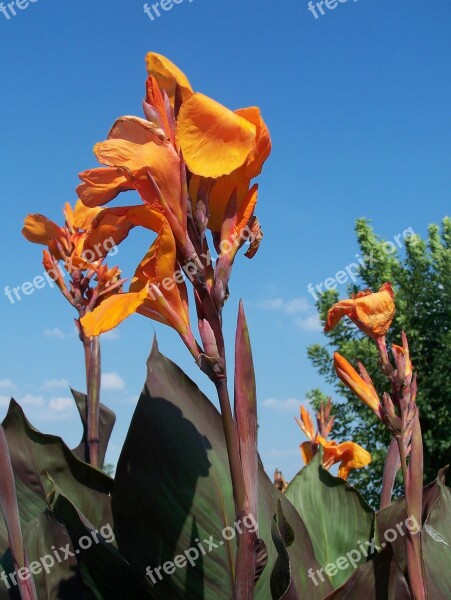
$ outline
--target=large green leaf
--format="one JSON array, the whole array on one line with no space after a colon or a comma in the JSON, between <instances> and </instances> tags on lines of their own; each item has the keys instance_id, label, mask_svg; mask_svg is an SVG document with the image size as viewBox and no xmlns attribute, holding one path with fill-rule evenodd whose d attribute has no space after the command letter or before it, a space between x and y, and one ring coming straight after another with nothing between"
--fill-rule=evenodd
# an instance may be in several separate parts
<instances>
[{"instance_id":1,"label":"large green leaf","mask_svg":"<svg viewBox=\"0 0 451 600\"><path fill-rule=\"evenodd\" d=\"M224 541L222 534L223 527L233 527L235 518L229 468L221 418L217 410L182 371L160 353L155 343L148 364L148 379L138 404L118 463L113 494L113 511L118 547L127 560L145 573L148 566L152 571L156 599L211 600L228 599L232 597L236 540ZM327 581L317 587L306 577L308 567L319 568L305 527L293 507L275 488L260 467L259 472L259 534L268 548L268 563L256 587L256 599L270 600L270 578L278 553L272 540L271 526L277 507L277 499L281 499L283 509L296 537L290 549L295 557L297 573L306 573L305 597L320 600L332 589ZM177 569L170 575L156 569L191 549L192 564ZM201 542L206 554L199 551L198 560L194 560L195 550ZM201 541L211 539L218 546L208 552L208 544Z\"/></svg>"},{"instance_id":2,"label":"large green leaf","mask_svg":"<svg viewBox=\"0 0 451 600\"><path fill-rule=\"evenodd\" d=\"M323 570L320 577L325 577L324 570L328 564L335 564L339 557L343 557L358 547L358 540L367 549L366 542L374 537L374 513L357 491L340 478L336 478L322 467L320 453L318 453L309 465L300 471L288 486L285 494L299 513L306 526L312 541L315 555ZM360 552L357 560L342 569L329 569L336 574L330 576L331 583L336 589L351 576L357 565L366 561L365 553Z\"/></svg>"},{"instance_id":3,"label":"large green leaf","mask_svg":"<svg viewBox=\"0 0 451 600\"><path fill-rule=\"evenodd\" d=\"M451 598L451 492L438 477L437 484L440 490L440 494L433 505L428 515L422 531L423 563L424 561L426 587L429 598L436 600L446 600Z\"/></svg>"}]
</instances>

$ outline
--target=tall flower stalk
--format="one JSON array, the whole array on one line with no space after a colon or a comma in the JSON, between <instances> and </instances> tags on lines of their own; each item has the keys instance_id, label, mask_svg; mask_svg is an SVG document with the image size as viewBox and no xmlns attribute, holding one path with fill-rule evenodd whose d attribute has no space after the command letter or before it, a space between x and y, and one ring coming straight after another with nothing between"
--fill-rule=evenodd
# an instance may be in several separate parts
<instances>
[{"instance_id":1,"label":"tall flower stalk","mask_svg":"<svg viewBox=\"0 0 451 600\"><path fill-rule=\"evenodd\" d=\"M64 208L65 222L63 228L40 214L30 214L25 219L22 233L28 241L47 246L43 253L43 264L49 277L78 314L75 323L84 350L87 392L87 410L86 414L87 432L86 460L94 466L99 468L99 428L101 361L100 341L99 335L88 335L81 323L82 318L100 306L104 300L121 291L124 282L117 267L109 269L104 261L107 254L116 247L110 238L102 238L93 248L86 244L87 232L91 229L100 210L85 207L79 199L73 208L67 203ZM68 276L67 284L64 278Z\"/></svg>"},{"instance_id":2,"label":"tall flower stalk","mask_svg":"<svg viewBox=\"0 0 451 600\"><path fill-rule=\"evenodd\" d=\"M329 311L325 329L330 330L345 316L349 317L363 332L374 340L378 350L381 370L389 381L391 393L384 393L382 402L370 377L364 366L359 363L359 373L337 352L334 356L334 364L337 375L347 387L353 391L377 416L392 435L393 441L389 449L384 475L381 505L381 509L390 504L396 473L400 467L404 481L406 510L409 517L413 518L421 527L422 519L423 474L423 448L418 406L416 405L417 383L410 358L407 336L402 332L402 346L392 345L391 350L394 361L394 367L390 359L386 339L386 334L390 327L395 311L394 293L390 284L386 282L377 293L372 293L368 290L361 292L352 298L335 304ZM410 590L414 600L425 600L426 596L424 580L420 526L418 531L408 531L406 538L407 550L407 566Z\"/></svg>"},{"instance_id":3,"label":"tall flower stalk","mask_svg":"<svg viewBox=\"0 0 451 600\"><path fill-rule=\"evenodd\" d=\"M239 312L235 353L236 364L234 410L232 405L221 314L229 294L229 283L235 258L240 248L249 241L248 259L256 253L262 236L258 221L254 215L259 187L250 183L260 172L271 148L269 133L257 107L232 111L204 95L193 90L186 76L172 62L160 55L150 52L146 58L148 74L144 104L145 119L126 115L117 119L110 131L107 140L96 145L94 151L102 166L79 174L82 182L77 191L85 206L96 208L109 202L124 190L137 190L143 205L106 208L99 213L85 243L89 247L108 230L116 243L121 243L135 226L145 227L157 235L135 272L128 294L114 296L81 319L82 328L88 336L95 337L115 326L135 311L175 329L201 369L214 384L219 401L228 456L236 515L257 512L257 435L255 383L249 339L243 308ZM252 599L256 574L261 568L255 556L264 556L258 536L243 532L238 538L235 598ZM190 322L187 282L192 286L200 340L196 340ZM213 261L209 239L213 242L218 257Z\"/></svg>"}]
</instances>

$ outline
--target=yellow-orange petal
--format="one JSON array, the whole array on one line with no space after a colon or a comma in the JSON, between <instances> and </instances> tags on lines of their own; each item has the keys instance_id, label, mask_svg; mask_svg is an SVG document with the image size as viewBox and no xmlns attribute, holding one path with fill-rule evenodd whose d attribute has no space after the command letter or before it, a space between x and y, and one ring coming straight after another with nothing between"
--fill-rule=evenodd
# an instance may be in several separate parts
<instances>
[{"instance_id":1,"label":"yellow-orange petal","mask_svg":"<svg viewBox=\"0 0 451 600\"><path fill-rule=\"evenodd\" d=\"M124 191L133 190L134 187L132 182L122 169L110 168L103 168L103 167L84 171L78 175L83 183L78 186L76 191L83 204L88 207L96 207L101 206L111 201L120 193Z\"/></svg>"},{"instance_id":2,"label":"yellow-orange petal","mask_svg":"<svg viewBox=\"0 0 451 600\"><path fill-rule=\"evenodd\" d=\"M256 126L237 114L203 94L196 93L183 103L177 118L177 124L176 141L182 152L188 168L192 173L206 177L217 178L223 175L228 175L244 164L254 148L256 137Z\"/></svg>"},{"instance_id":3,"label":"yellow-orange petal","mask_svg":"<svg viewBox=\"0 0 451 600\"><path fill-rule=\"evenodd\" d=\"M89 229L94 219L99 213L102 209L98 207L91 208L84 205L82 201L78 199L73 209L72 214L72 226L77 229L85 231Z\"/></svg>"},{"instance_id":4,"label":"yellow-orange petal","mask_svg":"<svg viewBox=\"0 0 451 600\"><path fill-rule=\"evenodd\" d=\"M348 388L349 388L370 408L379 416L381 406L379 398L374 388L367 383L363 379L346 359L337 352L334 355L334 366L338 376Z\"/></svg>"},{"instance_id":5,"label":"yellow-orange petal","mask_svg":"<svg viewBox=\"0 0 451 600\"><path fill-rule=\"evenodd\" d=\"M353 469L361 468L368 465L372 459L371 454L361 446L351 441L341 443L337 445L337 456L342 460L338 472L338 476L344 479L347 479L350 472Z\"/></svg>"},{"instance_id":6,"label":"yellow-orange petal","mask_svg":"<svg viewBox=\"0 0 451 600\"><path fill-rule=\"evenodd\" d=\"M177 85L179 85L183 99L187 99L192 92L192 88L188 79L184 73L172 62L163 55L153 52L149 52L145 57L147 72L155 78L160 88L166 92L170 100L173 104Z\"/></svg>"},{"instance_id":7,"label":"yellow-orange petal","mask_svg":"<svg viewBox=\"0 0 451 600\"><path fill-rule=\"evenodd\" d=\"M246 173L249 179L253 179L259 175L265 162L269 156L271 151L271 140L268 128L261 115L260 109L257 107L249 107L235 111L236 113L255 125L256 129L256 137L254 147L248 158L246 166Z\"/></svg>"},{"instance_id":8,"label":"yellow-orange petal","mask_svg":"<svg viewBox=\"0 0 451 600\"><path fill-rule=\"evenodd\" d=\"M25 217L22 233L27 240L31 242L46 245L53 239L58 239L62 234L62 229L55 223L46 217L40 214L30 214Z\"/></svg>"},{"instance_id":9,"label":"yellow-orange petal","mask_svg":"<svg viewBox=\"0 0 451 600\"><path fill-rule=\"evenodd\" d=\"M143 304L147 297L148 292L145 286L139 293L129 293L113 295L106 299L97 307L93 311L88 313L80 320L84 331L87 336L96 336L111 330L117 326L129 316L137 311L138 308Z\"/></svg>"}]
</instances>

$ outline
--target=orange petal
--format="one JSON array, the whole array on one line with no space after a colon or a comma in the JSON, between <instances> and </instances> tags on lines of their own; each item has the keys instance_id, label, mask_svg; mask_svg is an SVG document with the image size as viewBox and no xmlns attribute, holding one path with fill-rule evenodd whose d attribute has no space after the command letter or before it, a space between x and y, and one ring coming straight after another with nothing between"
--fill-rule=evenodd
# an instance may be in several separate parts
<instances>
[{"instance_id":1,"label":"orange petal","mask_svg":"<svg viewBox=\"0 0 451 600\"><path fill-rule=\"evenodd\" d=\"M102 209L97 207L91 208L85 206L81 200L77 200L72 213L72 226L77 229L85 231L89 229L93 220L100 213Z\"/></svg>"},{"instance_id":2,"label":"orange petal","mask_svg":"<svg viewBox=\"0 0 451 600\"><path fill-rule=\"evenodd\" d=\"M180 87L183 99L187 99L192 92L192 88L186 76L177 66L164 56L150 51L146 56L146 66L148 74L153 76L157 81L160 88L166 92L170 100L173 104L177 84Z\"/></svg>"},{"instance_id":3,"label":"orange petal","mask_svg":"<svg viewBox=\"0 0 451 600\"><path fill-rule=\"evenodd\" d=\"M112 167L122 167L126 169L136 178L141 178L147 182L147 170L151 173L167 203L177 217L181 219L181 192L180 169L180 158L171 144L158 145L154 143L138 144L119 139L110 139L96 145L94 150L99 162ZM138 181L134 185L138 188Z\"/></svg>"},{"instance_id":4,"label":"orange petal","mask_svg":"<svg viewBox=\"0 0 451 600\"><path fill-rule=\"evenodd\" d=\"M90 207L94 207L101 206L109 202L113 199L121 192L134 189L133 184L128 176L126 176L123 170L111 168L98 168L87 170L79 174L79 178L84 182L76 188L77 194L85 206Z\"/></svg>"},{"instance_id":5,"label":"orange petal","mask_svg":"<svg viewBox=\"0 0 451 600\"><path fill-rule=\"evenodd\" d=\"M252 151L249 155L246 167L247 175L250 180L258 176L262 169L263 164L269 156L271 151L271 140L268 128L262 118L260 110L258 107L249 107L235 111L236 113L255 125L256 129L256 137L254 147Z\"/></svg>"},{"instance_id":6,"label":"orange petal","mask_svg":"<svg viewBox=\"0 0 451 600\"><path fill-rule=\"evenodd\" d=\"M256 127L244 118L204 95L196 92L182 104L177 120L177 131L176 140L182 152L187 165L191 172L206 177L216 178L230 173L244 164L254 148L256 137Z\"/></svg>"},{"instance_id":7,"label":"orange petal","mask_svg":"<svg viewBox=\"0 0 451 600\"><path fill-rule=\"evenodd\" d=\"M154 123L148 121L142 118L131 116L123 116L115 121L108 135L108 139L121 139L132 142L136 144L142 145L153 142L159 145L166 139L164 132L159 130Z\"/></svg>"},{"instance_id":8,"label":"orange petal","mask_svg":"<svg viewBox=\"0 0 451 600\"><path fill-rule=\"evenodd\" d=\"M51 239L59 239L64 231L55 223L46 217L40 214L28 214L24 221L24 226L22 230L22 233L27 240L31 242L40 244L47 245Z\"/></svg>"},{"instance_id":9,"label":"orange petal","mask_svg":"<svg viewBox=\"0 0 451 600\"><path fill-rule=\"evenodd\" d=\"M368 406L375 412L377 416L380 416L380 410L381 406L379 398L374 388L367 384L364 380L355 370L346 359L336 352L334 355L334 366L338 376L348 388L349 388Z\"/></svg>"},{"instance_id":10,"label":"orange petal","mask_svg":"<svg viewBox=\"0 0 451 600\"><path fill-rule=\"evenodd\" d=\"M343 316L347 316L367 335L373 338L377 338L386 334L392 322L395 311L394 296L390 283L386 283L380 288L379 292L373 293L367 291L358 293L355 298L345 300L333 305L329 311L325 329L325 331L329 331L336 326Z\"/></svg>"},{"instance_id":11,"label":"orange petal","mask_svg":"<svg viewBox=\"0 0 451 600\"><path fill-rule=\"evenodd\" d=\"M137 310L144 302L148 294L147 289L143 288L140 292L134 293L116 294L106 299L97 307L93 311L86 314L81 320L84 331L87 336L96 336L111 330L117 326L129 316L137 311Z\"/></svg>"},{"instance_id":12,"label":"orange petal","mask_svg":"<svg viewBox=\"0 0 451 600\"><path fill-rule=\"evenodd\" d=\"M250 181L246 174L246 167L241 167L229 175L221 177L214 182L209 194L209 207L210 215L208 225L209 229L214 232L220 232L225 216L226 209L229 201L233 193L236 193L236 199L237 207L239 209L248 192ZM190 192L192 191L190 182Z\"/></svg>"}]
</instances>

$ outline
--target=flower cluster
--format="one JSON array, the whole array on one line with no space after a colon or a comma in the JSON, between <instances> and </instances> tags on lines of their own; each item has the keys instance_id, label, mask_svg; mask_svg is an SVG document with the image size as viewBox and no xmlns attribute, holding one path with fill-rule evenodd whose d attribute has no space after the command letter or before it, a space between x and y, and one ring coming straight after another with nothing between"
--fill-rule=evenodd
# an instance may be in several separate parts
<instances>
[{"instance_id":1,"label":"flower cluster","mask_svg":"<svg viewBox=\"0 0 451 600\"><path fill-rule=\"evenodd\" d=\"M85 206L98 209L126 191L136 190L143 203L139 205L105 208L96 216L85 242L85 248L91 247L107 236L112 236L116 244L121 243L136 225L155 232L156 238L137 267L128 293L114 296L83 319L83 326L90 335L97 335L115 327L130 314L137 312L175 328L199 364L209 364L219 370L223 355L220 328L220 314L228 293L228 284L235 255L246 239L252 240L246 256L253 257L261 239L260 227L254 214L259 188L251 182L259 174L271 148L269 133L258 108L253 107L232 111L192 88L186 76L168 58L150 52L146 58L148 75L143 105L145 118L123 116L116 120L105 141L95 144L94 153L103 166L82 172L78 195ZM194 291L203 348L195 340L190 324L187 289L183 269L188 264L195 264ZM206 233L209 229L218 257L213 268ZM245 228L249 235L240 235Z\"/></svg>"}]
</instances>

